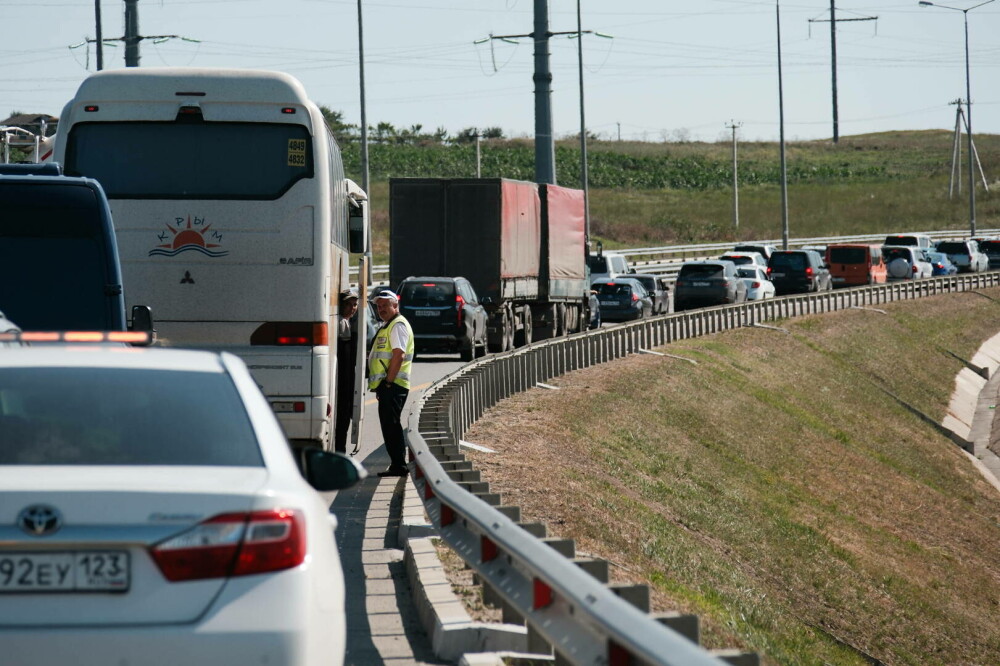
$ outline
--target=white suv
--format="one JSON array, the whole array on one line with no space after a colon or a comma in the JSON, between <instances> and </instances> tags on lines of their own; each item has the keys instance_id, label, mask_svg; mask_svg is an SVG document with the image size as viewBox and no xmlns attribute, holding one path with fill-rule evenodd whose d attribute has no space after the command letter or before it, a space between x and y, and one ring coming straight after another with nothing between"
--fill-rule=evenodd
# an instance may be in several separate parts
<instances>
[{"instance_id":1,"label":"white suv","mask_svg":"<svg viewBox=\"0 0 1000 666\"><path fill-rule=\"evenodd\" d=\"M958 268L959 272L981 272L989 269L989 257L980 250L977 242L972 240L950 240L937 242L936 251L946 254L951 261Z\"/></svg>"},{"instance_id":2,"label":"white suv","mask_svg":"<svg viewBox=\"0 0 1000 666\"><path fill-rule=\"evenodd\" d=\"M924 249L913 246L882 246L882 255L887 267L887 277L888 281L931 277L933 273L933 267L927 256Z\"/></svg>"}]
</instances>

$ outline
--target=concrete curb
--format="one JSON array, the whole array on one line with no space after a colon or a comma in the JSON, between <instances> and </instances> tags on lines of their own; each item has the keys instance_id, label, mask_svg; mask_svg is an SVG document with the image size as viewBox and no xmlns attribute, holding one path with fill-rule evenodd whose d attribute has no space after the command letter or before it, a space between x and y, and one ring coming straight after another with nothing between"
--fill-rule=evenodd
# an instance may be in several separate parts
<instances>
[{"instance_id":1,"label":"concrete curb","mask_svg":"<svg viewBox=\"0 0 1000 666\"><path fill-rule=\"evenodd\" d=\"M958 439L968 443L964 448L973 464L989 483L1000 491L1000 458L989 448L997 402L1000 397L1000 374L996 371L1000 364L1000 334L996 334L982 345L973 357L971 364L984 371L980 374L967 367L962 369L955 378L956 385L946 414L941 425Z\"/></svg>"},{"instance_id":2,"label":"concrete curb","mask_svg":"<svg viewBox=\"0 0 1000 666\"><path fill-rule=\"evenodd\" d=\"M412 595L420 621L430 641L433 653L440 659L478 666L502 664L502 654L523 653L527 652L527 628L520 625L476 622L470 617L463 604L454 593L432 541L437 529L426 521L422 503L410 477L406 484L403 505L403 513L399 531L399 545L404 551L404 561Z\"/></svg>"}]
</instances>

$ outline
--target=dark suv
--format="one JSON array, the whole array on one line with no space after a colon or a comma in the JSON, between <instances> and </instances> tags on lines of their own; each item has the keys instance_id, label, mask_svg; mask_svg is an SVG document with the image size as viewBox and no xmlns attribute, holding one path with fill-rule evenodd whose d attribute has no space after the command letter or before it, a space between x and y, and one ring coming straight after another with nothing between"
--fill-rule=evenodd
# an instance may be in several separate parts
<instances>
[{"instance_id":1,"label":"dark suv","mask_svg":"<svg viewBox=\"0 0 1000 666\"><path fill-rule=\"evenodd\" d=\"M109 205L101 186L93 179L62 176L57 165L56 164L4 165L0 170L0 271L0 307L9 319L26 331L78 330L122 331L133 327L137 330L153 330L149 307L133 306L131 327L126 315L116 238Z\"/></svg>"},{"instance_id":2,"label":"dark suv","mask_svg":"<svg viewBox=\"0 0 1000 666\"><path fill-rule=\"evenodd\" d=\"M768 260L767 274L775 286L777 295L785 294L824 291L832 289L832 280L829 271L826 267L823 260L817 252L809 250L775 251Z\"/></svg>"},{"instance_id":3,"label":"dark suv","mask_svg":"<svg viewBox=\"0 0 1000 666\"><path fill-rule=\"evenodd\" d=\"M487 348L487 314L469 281L462 277L409 277L401 282L398 289L400 311L409 322L413 330L416 352L458 352L463 361L472 360L474 356L485 355Z\"/></svg>"},{"instance_id":4,"label":"dark suv","mask_svg":"<svg viewBox=\"0 0 1000 666\"><path fill-rule=\"evenodd\" d=\"M691 261L683 264L676 279L674 293L674 312L699 307L744 302L747 294L747 285L738 275L736 266L733 262L725 260L714 260L710 261Z\"/></svg>"}]
</instances>

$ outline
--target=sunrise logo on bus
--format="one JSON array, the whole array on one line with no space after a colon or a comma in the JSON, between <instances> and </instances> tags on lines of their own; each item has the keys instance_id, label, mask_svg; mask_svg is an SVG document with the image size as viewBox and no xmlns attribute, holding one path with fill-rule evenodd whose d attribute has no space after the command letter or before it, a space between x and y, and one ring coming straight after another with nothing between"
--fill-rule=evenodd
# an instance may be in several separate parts
<instances>
[{"instance_id":1,"label":"sunrise logo on bus","mask_svg":"<svg viewBox=\"0 0 1000 666\"><path fill-rule=\"evenodd\" d=\"M165 231L161 231L157 236L160 241L171 241L160 245L149 251L148 256L174 256L187 251L196 251L210 257L220 257L228 255L228 250L213 249L221 247L222 234L214 230L210 231L212 224L205 225L204 218L195 217L193 221L190 215L185 219L181 217L175 219L176 227L165 224L173 238Z\"/></svg>"}]
</instances>

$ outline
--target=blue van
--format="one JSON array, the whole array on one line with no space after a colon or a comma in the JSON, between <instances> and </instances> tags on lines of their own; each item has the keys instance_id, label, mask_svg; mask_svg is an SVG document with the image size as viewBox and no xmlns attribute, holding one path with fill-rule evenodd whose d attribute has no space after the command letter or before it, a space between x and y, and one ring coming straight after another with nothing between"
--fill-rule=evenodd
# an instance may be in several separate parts
<instances>
[{"instance_id":1,"label":"blue van","mask_svg":"<svg viewBox=\"0 0 1000 666\"><path fill-rule=\"evenodd\" d=\"M0 289L0 310L23 330L40 331L69 330L117 331L132 330L153 330L150 312L147 306L134 307L132 327L126 317L120 267L110 209L102 187L94 179L61 176L57 165L3 165L0 169Z\"/></svg>"}]
</instances>

